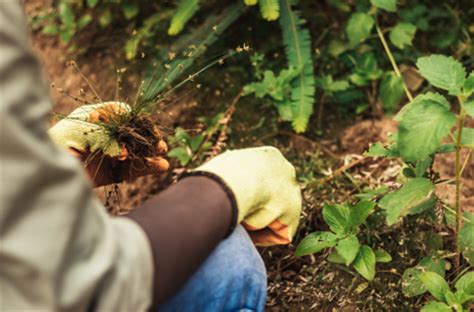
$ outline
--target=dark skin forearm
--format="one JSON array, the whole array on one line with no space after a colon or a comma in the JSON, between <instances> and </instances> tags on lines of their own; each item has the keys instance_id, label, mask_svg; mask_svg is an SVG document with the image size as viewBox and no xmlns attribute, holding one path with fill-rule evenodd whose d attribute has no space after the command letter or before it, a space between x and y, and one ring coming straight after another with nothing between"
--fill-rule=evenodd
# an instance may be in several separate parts
<instances>
[{"instance_id":1,"label":"dark skin forearm","mask_svg":"<svg viewBox=\"0 0 474 312\"><path fill-rule=\"evenodd\" d=\"M226 193L219 183L207 177L198 176L185 178L145 203L141 208L135 210L127 216L137 222L144 230L149 239L152 250L155 274L154 275L154 305L160 304L176 292L194 272L213 250L216 246L228 233L232 225L232 205Z\"/></svg>"}]
</instances>

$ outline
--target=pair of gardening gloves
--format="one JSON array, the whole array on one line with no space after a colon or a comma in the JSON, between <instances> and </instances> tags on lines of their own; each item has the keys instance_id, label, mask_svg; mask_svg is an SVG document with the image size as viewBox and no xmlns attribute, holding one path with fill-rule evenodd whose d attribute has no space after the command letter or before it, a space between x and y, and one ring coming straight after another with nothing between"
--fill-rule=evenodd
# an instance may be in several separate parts
<instances>
[{"instance_id":1,"label":"pair of gardening gloves","mask_svg":"<svg viewBox=\"0 0 474 312\"><path fill-rule=\"evenodd\" d=\"M302 203L301 192L295 176L295 169L275 147L262 147L228 151L216 157L192 171L192 175L216 175L230 192L236 205L237 211L237 223L241 223L248 231L252 239L256 245L265 246L290 243L297 229ZM82 159L87 155L100 150L112 161L116 162L112 170L119 168L120 162L127 162L127 153L119 143L106 134L104 128L100 123L107 123L111 115L126 114L130 112L130 108L127 104L115 102L108 102L99 104L82 106L60 121L49 130L50 137L59 145L69 150ZM147 160L151 170L157 173L164 173L168 168L168 162L161 157ZM158 144L157 149L167 148L164 142ZM125 175L123 179L131 178Z\"/></svg>"}]
</instances>

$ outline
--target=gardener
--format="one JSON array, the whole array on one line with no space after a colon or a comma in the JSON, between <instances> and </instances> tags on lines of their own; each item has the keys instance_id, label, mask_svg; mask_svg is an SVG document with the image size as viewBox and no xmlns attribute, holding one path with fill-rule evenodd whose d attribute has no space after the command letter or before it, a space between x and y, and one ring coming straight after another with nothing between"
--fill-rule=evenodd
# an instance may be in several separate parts
<instances>
[{"instance_id":1,"label":"gardener","mask_svg":"<svg viewBox=\"0 0 474 312\"><path fill-rule=\"evenodd\" d=\"M266 275L263 263L242 224L246 227L255 243L265 245L289 243L296 230L301 206L301 197L293 168L276 149L269 147L255 148L226 152L193 171L174 185L124 217L110 217L94 196L89 182L83 173L80 163L63 149L57 148L49 138L46 130L50 109L46 86L42 84L40 69L28 47L24 20L19 3L4 0L0 5L0 91L2 104L1 117L1 152L0 277L0 310L141 311L153 306L172 311L263 310L265 301ZM136 172L121 169L134 167L129 161L123 160L111 179L100 171L92 179L97 185L148 173L154 166ZM57 140L59 144L70 150L80 141ZM74 133L74 124L62 124L61 133Z\"/></svg>"}]
</instances>

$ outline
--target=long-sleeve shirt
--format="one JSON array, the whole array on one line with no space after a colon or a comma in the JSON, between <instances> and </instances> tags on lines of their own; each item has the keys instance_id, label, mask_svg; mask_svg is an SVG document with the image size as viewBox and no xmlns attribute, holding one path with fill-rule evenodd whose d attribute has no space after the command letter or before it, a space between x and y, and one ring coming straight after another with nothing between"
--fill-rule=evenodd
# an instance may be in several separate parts
<instances>
[{"instance_id":1,"label":"long-sleeve shirt","mask_svg":"<svg viewBox=\"0 0 474 312\"><path fill-rule=\"evenodd\" d=\"M46 133L51 106L39 65L29 48L25 19L19 3L13 0L0 1L0 49L1 155L0 174L1 178L0 243L0 310L41 310L52 311L59 310L82 311L86 310L135 311L145 310L151 305L154 268L150 243L141 227L131 219L110 217L95 197L78 161L54 145Z\"/></svg>"}]
</instances>

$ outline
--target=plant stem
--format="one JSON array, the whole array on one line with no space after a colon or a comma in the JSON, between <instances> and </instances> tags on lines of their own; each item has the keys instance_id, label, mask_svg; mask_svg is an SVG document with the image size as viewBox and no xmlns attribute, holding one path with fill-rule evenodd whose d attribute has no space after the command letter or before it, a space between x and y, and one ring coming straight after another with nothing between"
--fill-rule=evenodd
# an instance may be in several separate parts
<instances>
[{"instance_id":1,"label":"plant stem","mask_svg":"<svg viewBox=\"0 0 474 312\"><path fill-rule=\"evenodd\" d=\"M462 145L462 135L465 117L465 113L462 99L459 96L458 98L460 106L460 113L458 117L458 130L456 138L455 165L455 184L456 188L455 193L455 202L456 220L455 233L456 249L455 266L457 269L460 265L461 256L460 258L461 253L459 244L457 242L458 235L462 224L462 208L460 202L461 180L462 169L461 164L460 154Z\"/></svg>"},{"instance_id":2,"label":"plant stem","mask_svg":"<svg viewBox=\"0 0 474 312\"><path fill-rule=\"evenodd\" d=\"M404 90L406 95L410 102L414 99L406 84L395 60L388 45L386 41L383 33L377 21L376 21L375 25L378 36L391 63L394 71L397 77L398 75L402 81Z\"/></svg>"}]
</instances>

